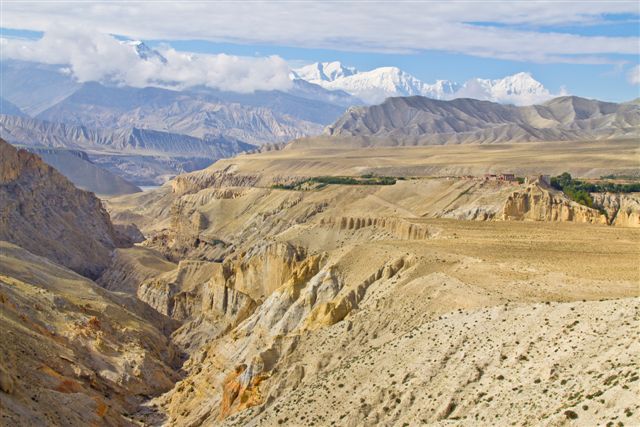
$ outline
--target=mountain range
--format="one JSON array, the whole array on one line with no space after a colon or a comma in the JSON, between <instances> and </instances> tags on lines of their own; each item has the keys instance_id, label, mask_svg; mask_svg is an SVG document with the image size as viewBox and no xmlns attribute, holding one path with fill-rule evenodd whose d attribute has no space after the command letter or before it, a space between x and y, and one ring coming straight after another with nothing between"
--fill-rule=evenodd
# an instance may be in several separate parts
<instances>
[{"instance_id":1,"label":"mountain range","mask_svg":"<svg viewBox=\"0 0 640 427\"><path fill-rule=\"evenodd\" d=\"M439 80L432 84L425 83L396 67L381 67L368 71L360 72L352 67L347 67L339 62L317 62L292 71L292 77L305 80L330 90L342 90L370 104L378 103L389 97L408 96L418 95L436 99L471 98L520 105L529 105L542 102L554 97L542 84L534 79L530 73L522 72L499 79L489 79L473 78L461 84L450 80Z\"/></svg>"}]
</instances>

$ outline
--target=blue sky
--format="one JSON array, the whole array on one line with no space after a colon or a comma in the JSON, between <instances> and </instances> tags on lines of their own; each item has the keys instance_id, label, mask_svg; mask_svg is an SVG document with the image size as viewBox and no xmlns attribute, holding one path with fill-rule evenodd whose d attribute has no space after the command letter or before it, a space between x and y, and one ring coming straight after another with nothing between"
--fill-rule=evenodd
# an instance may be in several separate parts
<instances>
[{"instance_id":1,"label":"blue sky","mask_svg":"<svg viewBox=\"0 0 640 427\"><path fill-rule=\"evenodd\" d=\"M462 82L473 77L496 78L522 71L530 72L552 92L557 93L562 88L575 95L614 101L624 101L640 96L640 86L634 83L631 74L640 62L640 7L637 2L472 2L412 2L392 3L379 1L367 3L310 2L232 3L223 2L217 4L187 3L183 8L174 8L170 5L132 2L132 6L103 4L100 9L92 9L82 4L66 10L37 3L25 8L14 4L3 6L2 37L36 39L49 30L47 23L54 17L60 26L67 20L71 25L144 41L151 46L169 45L179 51L259 57L277 55L293 65L318 61L339 61L363 71L382 66L396 66L428 83L442 78Z\"/></svg>"}]
</instances>

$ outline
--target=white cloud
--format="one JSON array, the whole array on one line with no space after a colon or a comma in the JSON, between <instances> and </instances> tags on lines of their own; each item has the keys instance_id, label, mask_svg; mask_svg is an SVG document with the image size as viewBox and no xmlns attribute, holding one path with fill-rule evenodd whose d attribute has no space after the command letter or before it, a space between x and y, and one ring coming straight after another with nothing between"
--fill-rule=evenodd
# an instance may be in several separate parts
<instances>
[{"instance_id":1,"label":"white cloud","mask_svg":"<svg viewBox=\"0 0 640 427\"><path fill-rule=\"evenodd\" d=\"M153 57L147 60L140 58L133 47L122 43L112 36L83 30L77 29L56 29L46 32L42 38L36 41L20 39L1 39L2 59L8 58L65 65L60 71L70 73L80 82L93 81L117 83L137 87L152 85L178 88L201 85L237 92L252 92L256 90L288 89L291 84L288 64L282 59L276 56L258 58L233 56L224 54L210 55L179 52L167 46L160 49L160 54L167 59L166 64Z\"/></svg>"},{"instance_id":2,"label":"white cloud","mask_svg":"<svg viewBox=\"0 0 640 427\"><path fill-rule=\"evenodd\" d=\"M631 68L632 69L628 72L627 77L628 81L633 85L640 85L640 65L636 65L635 67Z\"/></svg>"},{"instance_id":3,"label":"white cloud","mask_svg":"<svg viewBox=\"0 0 640 427\"><path fill-rule=\"evenodd\" d=\"M547 3L519 1L483 2L271 2L130 2L114 2L78 1L68 4L57 2L4 2L2 26L47 31L54 25L61 28L79 24L104 33L119 34L133 38L166 40L193 39L250 44L263 43L285 46L324 48L352 51L401 52L431 50L455 52L478 56L538 62L602 62L613 61L611 54L637 55L638 37L590 36L553 32L554 26L615 24L606 17L612 14L638 14L636 2L569 2Z\"/></svg>"}]
</instances>

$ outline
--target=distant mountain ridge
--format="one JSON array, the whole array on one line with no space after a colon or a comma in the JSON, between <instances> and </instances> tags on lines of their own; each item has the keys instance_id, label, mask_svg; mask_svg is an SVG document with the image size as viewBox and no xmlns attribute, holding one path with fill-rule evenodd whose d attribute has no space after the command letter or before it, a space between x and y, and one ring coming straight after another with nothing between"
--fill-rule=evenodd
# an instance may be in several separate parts
<instances>
[{"instance_id":1,"label":"distant mountain ridge","mask_svg":"<svg viewBox=\"0 0 640 427\"><path fill-rule=\"evenodd\" d=\"M99 128L135 127L188 135L199 138L222 137L238 139L248 143L257 144L286 141L303 136L320 133L323 127L322 123L328 124L345 111L343 107L329 108L319 103L302 101L298 98L288 99L286 93L279 96L273 94L262 97L260 93L249 96L241 94L230 94L206 90L199 92L180 92L158 88L109 87L96 83L86 83L76 92L61 102L37 115L37 119ZM299 118L300 114L310 119L316 113L320 121L311 121ZM294 111L299 117L293 116Z\"/></svg>"},{"instance_id":2,"label":"distant mountain ridge","mask_svg":"<svg viewBox=\"0 0 640 427\"><path fill-rule=\"evenodd\" d=\"M45 147L86 151L93 162L137 185L148 185L161 184L167 179L177 174L205 167L220 158L232 156L240 152L254 150L255 146L232 138L214 137L203 139L181 134L129 127L123 127L112 129L96 128L51 122L30 118L5 115L0 115L0 136L11 143L33 147ZM84 187L90 187L85 182Z\"/></svg>"},{"instance_id":3,"label":"distant mountain ridge","mask_svg":"<svg viewBox=\"0 0 640 427\"><path fill-rule=\"evenodd\" d=\"M78 188L101 195L118 195L129 194L142 191L140 188L117 175L93 163L85 152L77 150L59 149L55 148L25 147L25 149L37 155L45 162L57 170L74 184Z\"/></svg>"},{"instance_id":4,"label":"distant mountain ridge","mask_svg":"<svg viewBox=\"0 0 640 427\"><path fill-rule=\"evenodd\" d=\"M23 118L15 116L0 115L0 136L8 141L30 146L50 147L128 154L191 156L216 158L227 157L241 151L253 150L255 146L233 139L217 138L203 139L181 134L177 134L133 127L109 129L73 125L30 118Z\"/></svg>"},{"instance_id":5,"label":"distant mountain ridge","mask_svg":"<svg viewBox=\"0 0 640 427\"><path fill-rule=\"evenodd\" d=\"M417 97L390 98L381 104L373 106L352 108L335 123L325 129L325 135L340 136L373 137L378 144L420 144L483 143L583 139L597 139L619 137L640 137L640 106L632 104L616 104L576 97L559 97L541 105L520 107L470 99L458 99L447 101Z\"/></svg>"},{"instance_id":6,"label":"distant mountain ridge","mask_svg":"<svg viewBox=\"0 0 640 427\"><path fill-rule=\"evenodd\" d=\"M0 97L0 114L11 115L21 117L28 117L19 107L5 99Z\"/></svg>"}]
</instances>

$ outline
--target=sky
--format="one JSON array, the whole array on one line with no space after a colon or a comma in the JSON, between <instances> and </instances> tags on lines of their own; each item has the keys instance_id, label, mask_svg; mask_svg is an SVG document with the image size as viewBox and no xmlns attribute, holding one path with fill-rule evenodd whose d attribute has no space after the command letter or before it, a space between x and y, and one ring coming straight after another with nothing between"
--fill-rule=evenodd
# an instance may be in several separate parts
<instances>
[{"instance_id":1,"label":"sky","mask_svg":"<svg viewBox=\"0 0 640 427\"><path fill-rule=\"evenodd\" d=\"M4 1L0 2L0 59L22 59L53 63L69 64L68 71L80 80L116 79L131 85L149 84L155 79L170 79L183 85L202 84L243 92L262 89L286 89L289 84L287 68L318 61L339 61L363 71L382 66L396 66L427 83L440 79L462 82L475 77L495 79L519 72L529 72L552 93L566 92L576 95L612 101L626 101L640 96L640 3L636 1L366 1L273 1L269 2L145 1ZM171 63L170 67L140 61L122 48L117 39L138 39L159 50Z\"/></svg>"}]
</instances>

